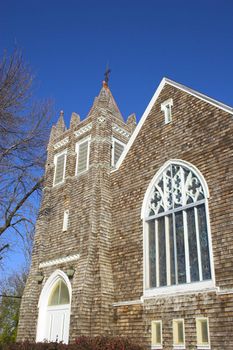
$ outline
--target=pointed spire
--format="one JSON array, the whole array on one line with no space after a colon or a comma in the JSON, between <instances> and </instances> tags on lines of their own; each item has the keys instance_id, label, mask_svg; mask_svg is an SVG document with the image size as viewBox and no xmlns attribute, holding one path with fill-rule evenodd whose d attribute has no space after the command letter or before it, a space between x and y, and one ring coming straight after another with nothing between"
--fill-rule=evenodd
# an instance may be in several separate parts
<instances>
[{"instance_id":1,"label":"pointed spire","mask_svg":"<svg viewBox=\"0 0 233 350\"><path fill-rule=\"evenodd\" d=\"M80 116L74 112L73 112L71 116L70 124L70 128L75 128L80 122Z\"/></svg>"},{"instance_id":2,"label":"pointed spire","mask_svg":"<svg viewBox=\"0 0 233 350\"><path fill-rule=\"evenodd\" d=\"M66 128L64 120L64 111L62 110L61 109L60 114L58 121L56 125L57 135L58 136L63 133L66 129Z\"/></svg>"},{"instance_id":3,"label":"pointed spire","mask_svg":"<svg viewBox=\"0 0 233 350\"><path fill-rule=\"evenodd\" d=\"M131 130L131 132L135 129L136 125L136 117L135 113L133 113L128 116L126 124L129 126L130 126Z\"/></svg>"},{"instance_id":4,"label":"pointed spire","mask_svg":"<svg viewBox=\"0 0 233 350\"><path fill-rule=\"evenodd\" d=\"M98 96L98 97L95 98L94 103L88 115L89 116L95 110L97 110L103 108L107 110L115 117L120 119L123 120L123 118L119 109L110 90L108 85L105 80L102 83L102 87Z\"/></svg>"},{"instance_id":5,"label":"pointed spire","mask_svg":"<svg viewBox=\"0 0 233 350\"><path fill-rule=\"evenodd\" d=\"M57 134L56 127L54 124L51 129L49 140L49 146L51 143L52 145L55 139Z\"/></svg>"},{"instance_id":6,"label":"pointed spire","mask_svg":"<svg viewBox=\"0 0 233 350\"><path fill-rule=\"evenodd\" d=\"M102 82L103 88L108 89L109 89L107 82L105 80Z\"/></svg>"}]
</instances>

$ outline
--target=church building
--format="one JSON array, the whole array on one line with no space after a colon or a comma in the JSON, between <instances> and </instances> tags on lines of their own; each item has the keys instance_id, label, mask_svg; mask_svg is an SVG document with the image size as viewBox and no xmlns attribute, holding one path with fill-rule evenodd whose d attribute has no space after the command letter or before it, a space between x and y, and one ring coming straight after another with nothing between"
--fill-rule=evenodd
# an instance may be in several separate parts
<instances>
[{"instance_id":1,"label":"church building","mask_svg":"<svg viewBox=\"0 0 233 350\"><path fill-rule=\"evenodd\" d=\"M74 342L79 335L95 336L100 335L121 336L128 337L150 349L179 350L190 349L233 350L233 109L196 91L165 78L161 82L138 124L133 113L125 122L105 80L87 117L81 121L79 115L72 113L69 130L65 125L62 111L56 125L52 127L48 148L42 203L38 217L30 272L22 300L17 340L53 341Z\"/></svg>"}]
</instances>

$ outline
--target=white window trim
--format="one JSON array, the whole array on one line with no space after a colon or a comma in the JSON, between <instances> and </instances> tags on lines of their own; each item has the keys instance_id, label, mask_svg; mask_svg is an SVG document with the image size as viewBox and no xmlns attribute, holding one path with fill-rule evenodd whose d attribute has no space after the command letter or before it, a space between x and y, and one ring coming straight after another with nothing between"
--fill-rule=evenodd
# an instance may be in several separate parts
<instances>
[{"instance_id":1,"label":"white window trim","mask_svg":"<svg viewBox=\"0 0 233 350\"><path fill-rule=\"evenodd\" d=\"M209 324L209 320L208 317L197 317L196 320L196 327L197 343L197 349L200 350L209 350L211 349L210 340ZM204 345L199 343L198 342L198 337L197 324L200 319L200 321L202 320L206 320L207 322L208 335L209 343Z\"/></svg>"},{"instance_id":2,"label":"white window trim","mask_svg":"<svg viewBox=\"0 0 233 350\"><path fill-rule=\"evenodd\" d=\"M160 329L161 343L159 344L151 344L151 349L153 350L157 350L158 348L158 350L163 348L163 339L162 324L162 320L152 320L151 323L151 339L152 337L152 325L153 323L157 324L160 323Z\"/></svg>"},{"instance_id":3,"label":"white window trim","mask_svg":"<svg viewBox=\"0 0 233 350\"><path fill-rule=\"evenodd\" d=\"M178 319L173 319L172 323L173 325L172 330L173 328L173 349L177 350L184 349L185 349L185 326L184 319L180 318ZM175 334L174 329L175 331L174 326L175 322L176 322L180 321L178 322L182 321L183 325L183 333L184 343L182 345L174 344L174 332Z\"/></svg>"},{"instance_id":4,"label":"white window trim","mask_svg":"<svg viewBox=\"0 0 233 350\"><path fill-rule=\"evenodd\" d=\"M143 262L143 294L142 298L149 299L158 296L167 295L182 294L201 291L216 290L215 275L213 253L212 242L212 238L210 225L209 212L208 202L209 194L209 190L206 182L204 177L198 169L192 164L188 162L178 159L172 159L168 161L160 168L151 181L148 187L144 197L141 213L141 218L143 221L143 251L144 255ZM205 196L206 218L208 235L209 249L210 264L211 274L211 280L200 281L187 283L183 284L152 288L148 288L149 282L149 264L148 241L148 227L146 219L148 218L147 207L147 203L151 195L155 181L164 171L168 165L173 164L184 166L190 168L193 172L199 178L202 183L203 188Z\"/></svg>"},{"instance_id":5,"label":"white window trim","mask_svg":"<svg viewBox=\"0 0 233 350\"><path fill-rule=\"evenodd\" d=\"M68 230L69 224L69 211L68 209L64 211L63 222L63 224L62 231L65 232Z\"/></svg>"},{"instance_id":6,"label":"white window trim","mask_svg":"<svg viewBox=\"0 0 233 350\"><path fill-rule=\"evenodd\" d=\"M88 171L89 167L90 150L90 148L91 136L89 136L85 138L76 143L75 149L76 155L76 161L75 176L78 176ZM88 142L87 159L86 165L86 169L80 172L78 172L78 163L79 153L79 149L80 145L86 142L87 140Z\"/></svg>"},{"instance_id":7,"label":"white window trim","mask_svg":"<svg viewBox=\"0 0 233 350\"><path fill-rule=\"evenodd\" d=\"M176 285L160 287L153 288L147 289L145 287L144 291L143 298L148 299L148 298L152 298L156 296L168 295L172 295L189 293L193 293L201 291L211 291L216 289L212 280L208 280L206 281L191 282L189 283Z\"/></svg>"},{"instance_id":8,"label":"white window trim","mask_svg":"<svg viewBox=\"0 0 233 350\"><path fill-rule=\"evenodd\" d=\"M54 164L55 168L54 169L53 186L54 187L63 183L64 183L65 179L66 168L67 154L67 149L66 149L61 152L54 155ZM55 184L56 171L57 163L57 158L62 155L65 154L64 164L63 173L63 177L62 181L59 182Z\"/></svg>"},{"instance_id":9,"label":"white window trim","mask_svg":"<svg viewBox=\"0 0 233 350\"><path fill-rule=\"evenodd\" d=\"M123 150L122 154L124 151L126 146L127 145L115 137L112 137L112 147L111 162L111 166L113 167L117 167L117 165L121 156L119 158L117 162L115 164L115 158L114 160L115 156L114 158L115 154L115 142L116 142L123 146Z\"/></svg>"},{"instance_id":10,"label":"white window trim","mask_svg":"<svg viewBox=\"0 0 233 350\"><path fill-rule=\"evenodd\" d=\"M165 101L161 104L161 111L165 112L164 113L165 120L165 124L168 124L172 122L172 113L173 99L171 98Z\"/></svg>"}]
</instances>

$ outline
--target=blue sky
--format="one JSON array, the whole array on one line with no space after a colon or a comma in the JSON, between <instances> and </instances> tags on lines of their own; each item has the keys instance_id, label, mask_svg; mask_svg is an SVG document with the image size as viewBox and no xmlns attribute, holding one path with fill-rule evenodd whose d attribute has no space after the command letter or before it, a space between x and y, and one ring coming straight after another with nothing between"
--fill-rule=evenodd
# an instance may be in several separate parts
<instances>
[{"instance_id":1,"label":"blue sky","mask_svg":"<svg viewBox=\"0 0 233 350\"><path fill-rule=\"evenodd\" d=\"M117 1L105 0L70 0L24 1L6 0L1 2L0 21L0 52L4 49L11 51L15 45L22 48L26 61L28 61L36 75L37 81L36 96L54 98L56 114L63 108L68 125L72 110L78 113L84 118L100 88L107 61L111 69L110 88L125 118L134 111L139 119L163 76L165 76L233 106L232 80L233 74L233 0L158 1L146 0L142 1L134 0Z\"/></svg>"},{"instance_id":2,"label":"blue sky","mask_svg":"<svg viewBox=\"0 0 233 350\"><path fill-rule=\"evenodd\" d=\"M233 107L232 83L233 79L233 0L197 0L193 1L173 0L162 1L154 0L120 0L114 1L108 0L66 0L42 0L38 1L28 0L2 0L0 14L0 53L6 48L10 53L16 45L23 50L25 60L29 63L35 73L37 82L35 96L41 98L52 98L55 103L55 113L53 119L55 123L60 110L64 109L67 126L73 111L79 113L82 119L87 115L94 98L98 94L101 87L107 61L112 69L109 86L125 119L130 113L135 112L139 120L161 79L165 76L197 90Z\"/></svg>"}]
</instances>

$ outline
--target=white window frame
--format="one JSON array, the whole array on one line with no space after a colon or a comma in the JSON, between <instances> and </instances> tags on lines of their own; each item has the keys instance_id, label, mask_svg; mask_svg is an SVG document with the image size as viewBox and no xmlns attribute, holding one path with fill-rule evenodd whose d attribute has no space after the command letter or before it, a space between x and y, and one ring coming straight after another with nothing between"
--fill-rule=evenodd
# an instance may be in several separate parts
<instances>
[{"instance_id":1,"label":"white window frame","mask_svg":"<svg viewBox=\"0 0 233 350\"><path fill-rule=\"evenodd\" d=\"M66 149L61 152L54 155L54 172L53 183L53 187L54 187L63 183L64 183L65 179L66 168L67 154L67 149ZM55 184L56 173L57 165L57 160L59 156L63 155L64 154L65 154L64 163L63 173L63 177L62 181L59 182Z\"/></svg>"},{"instance_id":2,"label":"white window frame","mask_svg":"<svg viewBox=\"0 0 233 350\"><path fill-rule=\"evenodd\" d=\"M68 230L69 224L69 211L68 209L64 211L63 222L63 224L62 231L65 232Z\"/></svg>"},{"instance_id":3,"label":"white window frame","mask_svg":"<svg viewBox=\"0 0 233 350\"><path fill-rule=\"evenodd\" d=\"M75 176L78 176L88 171L89 167L90 149L91 136L85 137L87 138L82 139L76 143L75 149L76 155L76 163ZM79 149L80 145L86 142L87 140L88 142L87 158L86 165L86 169L80 172L78 172L78 167L79 153Z\"/></svg>"},{"instance_id":4,"label":"white window frame","mask_svg":"<svg viewBox=\"0 0 233 350\"><path fill-rule=\"evenodd\" d=\"M124 151L126 146L127 145L115 137L112 136L112 145L111 160L111 166L113 167L117 167L117 165L119 161L120 157L119 158L117 162L115 164L115 142L116 142L123 146L123 149L122 154Z\"/></svg>"},{"instance_id":5,"label":"white window frame","mask_svg":"<svg viewBox=\"0 0 233 350\"><path fill-rule=\"evenodd\" d=\"M173 319L172 323L173 325L172 330L173 328L173 349L179 350L184 349L185 349L185 328L184 319L180 319L182 318L178 319ZM176 336L175 333L176 329L175 326L178 322L182 322L183 334L183 344L175 344L175 340ZM178 338L178 333L177 336Z\"/></svg>"},{"instance_id":6,"label":"white window frame","mask_svg":"<svg viewBox=\"0 0 233 350\"><path fill-rule=\"evenodd\" d=\"M209 321L208 317L197 317L196 320L196 327L197 343L197 349L200 350L207 350L211 349L210 342L210 338L209 325ZM204 344L200 342L199 341L199 340L201 336L201 332L199 335L199 331L198 322L201 322L204 321L202 320L207 321L208 340L208 344Z\"/></svg>"},{"instance_id":7,"label":"white window frame","mask_svg":"<svg viewBox=\"0 0 233 350\"><path fill-rule=\"evenodd\" d=\"M143 298L148 299L160 295L171 295L188 293L195 292L203 290L216 290L215 282L214 267L213 254L211 234L210 226L209 213L208 203L209 193L208 187L204 177L196 167L190 163L182 160L176 159L171 159L164 164L155 175L149 185L145 194L142 207L141 214L141 218L143 221L143 251L144 255L143 264ZM202 202L205 203L206 213L206 218L208 237L211 278L210 280L206 280L174 285L157 287L149 287L149 262L148 239L148 229L147 218L148 220L147 204L150 197L156 181L164 171L170 164L175 164L187 167L196 174L196 175L200 180L204 189L205 195L205 200Z\"/></svg>"},{"instance_id":8,"label":"white window frame","mask_svg":"<svg viewBox=\"0 0 233 350\"><path fill-rule=\"evenodd\" d=\"M171 98L165 101L161 104L161 111L163 111L164 112L165 124L171 123L172 121L172 113L173 99Z\"/></svg>"},{"instance_id":9,"label":"white window frame","mask_svg":"<svg viewBox=\"0 0 233 350\"><path fill-rule=\"evenodd\" d=\"M154 320L152 321L151 322L151 349L153 350L162 349L163 347L163 340L162 333L163 335L162 328L162 320ZM156 325L159 324L160 324L160 335L161 341L160 343L156 342L157 343L153 344L153 329L154 329L153 325L155 325L155 333L156 331Z\"/></svg>"}]
</instances>

